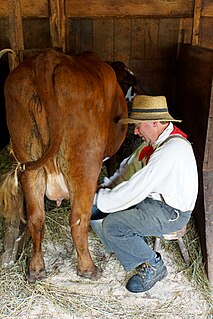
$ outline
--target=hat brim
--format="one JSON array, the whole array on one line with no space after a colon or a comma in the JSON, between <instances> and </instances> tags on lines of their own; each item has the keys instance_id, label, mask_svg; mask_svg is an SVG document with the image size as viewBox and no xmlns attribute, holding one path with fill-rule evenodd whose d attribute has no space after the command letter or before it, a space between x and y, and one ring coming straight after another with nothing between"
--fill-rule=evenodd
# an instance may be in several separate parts
<instances>
[{"instance_id":1,"label":"hat brim","mask_svg":"<svg viewBox=\"0 0 213 319\"><path fill-rule=\"evenodd\" d=\"M119 120L119 123L124 124L135 124L143 122L156 122L154 121L163 122L182 122L182 120L178 120L173 118L174 117L168 116L166 117L161 117L163 118L157 117L156 119L154 118L142 118L144 119L140 118L141 119L137 118L123 118Z\"/></svg>"}]
</instances>

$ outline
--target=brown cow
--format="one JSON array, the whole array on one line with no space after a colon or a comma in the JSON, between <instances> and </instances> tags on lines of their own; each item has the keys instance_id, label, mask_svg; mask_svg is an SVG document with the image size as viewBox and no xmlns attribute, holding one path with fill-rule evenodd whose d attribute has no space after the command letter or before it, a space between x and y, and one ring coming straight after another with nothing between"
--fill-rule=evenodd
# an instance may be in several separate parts
<instances>
[{"instance_id":1,"label":"brown cow","mask_svg":"<svg viewBox=\"0 0 213 319\"><path fill-rule=\"evenodd\" d=\"M52 49L48 49L34 57L27 59L11 72L5 83L5 92L7 123L9 129L14 156L23 168L19 178L25 198L27 214L27 223L32 239L33 246L32 257L29 263L29 278L30 283L45 276L45 267L41 245L43 241L45 216L44 211L44 195L60 204L63 198L70 198L72 207L69 219L73 241L76 248L78 259L78 275L93 279L99 278L100 272L93 262L88 249L88 230L93 200L103 159L115 153L125 138L127 127L118 123L119 119L127 115L127 106L124 95L117 82L115 73L110 66L93 53L76 56L67 56Z\"/></svg>"}]
</instances>

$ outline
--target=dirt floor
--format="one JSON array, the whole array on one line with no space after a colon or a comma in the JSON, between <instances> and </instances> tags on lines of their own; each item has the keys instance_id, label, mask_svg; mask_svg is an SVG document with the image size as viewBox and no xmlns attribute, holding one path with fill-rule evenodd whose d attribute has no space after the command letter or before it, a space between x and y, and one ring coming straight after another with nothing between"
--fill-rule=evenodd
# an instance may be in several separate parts
<instances>
[{"instance_id":1,"label":"dirt floor","mask_svg":"<svg viewBox=\"0 0 213 319\"><path fill-rule=\"evenodd\" d=\"M199 292L187 278L187 268L184 267L180 270L174 257L164 250L160 251L168 269L168 276L160 282L157 283L150 291L145 293L133 294L127 291L125 287L125 283L131 274L124 271L122 267L116 259L114 255L105 254L104 249L99 240L90 229L89 234L89 243L92 256L97 265L103 270L101 278L97 281L92 281L76 276L76 257L72 242L68 236L65 242L57 243L44 240L44 251L47 273L47 279L32 285L28 284L23 277L23 273L20 277L19 282L9 289L13 290L12 298L20 299L18 305L12 307L11 299L7 307L4 302L4 311L0 312L0 318L35 319L92 319L96 318L103 319L146 319L150 318L183 319L194 319L192 318L212 319L213 316L210 311L210 306L201 292ZM7 287L5 283L4 293L8 294Z\"/></svg>"}]
</instances>

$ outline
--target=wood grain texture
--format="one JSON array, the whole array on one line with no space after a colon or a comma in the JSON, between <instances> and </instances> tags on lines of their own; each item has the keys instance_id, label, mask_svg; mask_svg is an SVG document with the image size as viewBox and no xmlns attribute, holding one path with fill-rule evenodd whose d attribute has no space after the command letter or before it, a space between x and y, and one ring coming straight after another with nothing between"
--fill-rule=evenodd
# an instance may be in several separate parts
<instances>
[{"instance_id":1,"label":"wood grain texture","mask_svg":"<svg viewBox=\"0 0 213 319\"><path fill-rule=\"evenodd\" d=\"M66 13L67 17L102 17L135 16L139 16L143 17L148 16L171 16L175 17L186 16L192 16L194 4L194 0L145 0L141 1L135 0L87 0L66 0ZM49 17L48 4L48 0L20 0L22 12L22 16L29 17L35 16L38 17ZM7 0L1 0L0 7L0 16L8 16ZM208 3L206 6L206 12L210 11Z\"/></svg>"},{"instance_id":2,"label":"wood grain texture","mask_svg":"<svg viewBox=\"0 0 213 319\"><path fill-rule=\"evenodd\" d=\"M132 16L149 17L153 16L158 17L166 16L181 17L192 17L193 15L194 4L195 0L170 0L166 1L162 0L144 0L141 4L141 1L135 0L128 1L124 0L66 0L65 12L68 17L76 17L80 18L91 17L98 17L103 16L107 17ZM49 17L48 4L48 0L20 0L22 15L25 17ZM213 17L213 4L212 0L203 0L201 16ZM0 16L8 16L8 11L7 0L1 0L0 5Z\"/></svg>"},{"instance_id":3,"label":"wood grain texture","mask_svg":"<svg viewBox=\"0 0 213 319\"><path fill-rule=\"evenodd\" d=\"M9 22L9 28L10 44L10 48L15 51L24 49L23 29L21 11L21 9L19 0L8 0L8 4Z\"/></svg>"},{"instance_id":4,"label":"wood grain texture","mask_svg":"<svg viewBox=\"0 0 213 319\"><path fill-rule=\"evenodd\" d=\"M200 24L200 20L202 8L202 0L195 0L194 11L193 22L192 39L192 45L198 45L199 43Z\"/></svg>"},{"instance_id":5,"label":"wood grain texture","mask_svg":"<svg viewBox=\"0 0 213 319\"><path fill-rule=\"evenodd\" d=\"M114 26L113 19L95 19L93 22L93 50L99 54L103 60L106 60L113 61L113 44Z\"/></svg>"},{"instance_id":6,"label":"wood grain texture","mask_svg":"<svg viewBox=\"0 0 213 319\"><path fill-rule=\"evenodd\" d=\"M129 58L131 55L131 48L132 28L132 20L128 18L120 19L119 18L114 20L114 34L113 55L113 59L115 60L119 60L123 61L126 65L129 65Z\"/></svg>"},{"instance_id":7,"label":"wood grain texture","mask_svg":"<svg viewBox=\"0 0 213 319\"><path fill-rule=\"evenodd\" d=\"M92 17L103 16L107 17L132 16L159 16L172 16L176 17L181 16L192 16L193 12L194 0L170 0L166 1L162 0L147 0L139 1L133 0L129 1L123 0L88 0L85 5L85 0L67 0L67 15L71 17L84 17L88 16Z\"/></svg>"},{"instance_id":8,"label":"wood grain texture","mask_svg":"<svg viewBox=\"0 0 213 319\"><path fill-rule=\"evenodd\" d=\"M206 17L213 17L213 1L211 0L203 0L202 7L202 11L201 16Z\"/></svg>"},{"instance_id":9,"label":"wood grain texture","mask_svg":"<svg viewBox=\"0 0 213 319\"><path fill-rule=\"evenodd\" d=\"M180 55L178 77L177 81L178 85L177 92L177 107L179 111L182 122L183 129L188 133L193 148L195 152L198 167L199 181L199 189L198 198L195 210L195 215L199 231L202 247L203 256L207 267L207 272L210 282L213 287L213 244L212 240L213 230L213 198L212 194L213 184L213 134L212 118L213 114L213 95L212 84L213 62L213 50L211 50L195 46L185 45L181 46Z\"/></svg>"},{"instance_id":10,"label":"wood grain texture","mask_svg":"<svg viewBox=\"0 0 213 319\"><path fill-rule=\"evenodd\" d=\"M67 30L66 26L65 5L64 0L50 0L50 33L52 42L52 46L61 48L64 53L66 50L66 30Z\"/></svg>"}]
</instances>

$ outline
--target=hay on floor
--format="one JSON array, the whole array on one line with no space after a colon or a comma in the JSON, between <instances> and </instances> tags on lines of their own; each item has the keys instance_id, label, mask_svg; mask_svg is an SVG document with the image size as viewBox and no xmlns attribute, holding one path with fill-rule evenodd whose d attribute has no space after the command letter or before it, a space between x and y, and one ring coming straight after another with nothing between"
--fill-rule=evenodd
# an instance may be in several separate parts
<instances>
[{"instance_id":1,"label":"hay on floor","mask_svg":"<svg viewBox=\"0 0 213 319\"><path fill-rule=\"evenodd\" d=\"M57 208L55 203L46 200L46 228L43 248L47 274L47 278L34 284L29 284L26 279L27 263L31 253L31 242L27 245L15 265L0 270L0 318L9 319L50 319L85 319L99 318L104 319L162 319L191 319L195 318L206 319L213 319L213 296L208 286L208 282L202 262L202 257L198 234L192 218L190 228L184 239L192 261L191 265L187 268L176 242L164 242L161 252L167 266L169 274L163 281L156 284L150 291L140 294L132 294L125 289L126 280L132 273L126 273L113 254L109 255L104 250L103 246L90 228L89 233L89 245L92 257L98 267L102 269L102 277L97 281L92 281L77 276L76 271L77 263L76 254L70 234L68 219L70 208L69 202L64 202L61 208ZM4 230L2 218L0 221L0 250L2 243ZM8 152L6 157L3 161L0 154L0 163L7 162ZM150 244L152 244L152 238L149 238Z\"/></svg>"}]
</instances>

